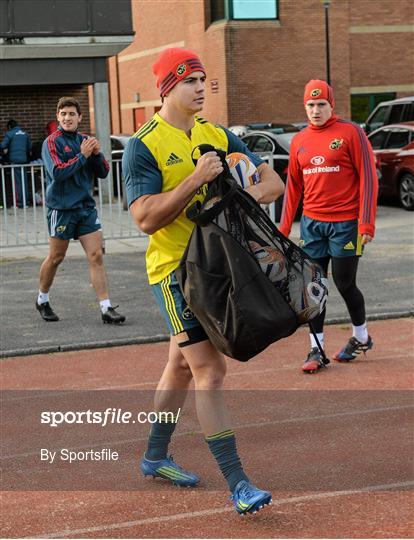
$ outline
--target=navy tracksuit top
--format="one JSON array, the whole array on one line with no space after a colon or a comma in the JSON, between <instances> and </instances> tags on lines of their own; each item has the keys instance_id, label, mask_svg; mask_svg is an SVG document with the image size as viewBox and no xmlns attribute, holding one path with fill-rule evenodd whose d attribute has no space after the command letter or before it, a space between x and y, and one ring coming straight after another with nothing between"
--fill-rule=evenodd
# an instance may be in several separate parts
<instances>
[{"instance_id":1,"label":"navy tracksuit top","mask_svg":"<svg viewBox=\"0 0 414 540\"><path fill-rule=\"evenodd\" d=\"M7 131L3 140L0 144L1 148L8 149L7 159L10 163L21 164L28 163L30 151L32 146L29 135L19 126L17 126Z\"/></svg>"},{"instance_id":2,"label":"navy tracksuit top","mask_svg":"<svg viewBox=\"0 0 414 540\"><path fill-rule=\"evenodd\" d=\"M88 159L81 153L80 146L86 135L76 132L65 131L60 128L52 134L42 144L42 159L45 167L47 184L46 195L46 204L50 209L65 210L88 207L95 208L95 201L92 195L94 177L105 178L109 171L109 166L102 153L96 155L92 154Z\"/></svg>"}]
</instances>

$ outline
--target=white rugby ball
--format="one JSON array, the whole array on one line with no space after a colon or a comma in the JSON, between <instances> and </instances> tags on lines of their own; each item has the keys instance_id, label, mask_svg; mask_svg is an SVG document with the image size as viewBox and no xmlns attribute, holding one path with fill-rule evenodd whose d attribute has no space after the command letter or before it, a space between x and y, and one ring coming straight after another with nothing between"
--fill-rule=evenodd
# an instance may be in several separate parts
<instances>
[{"instance_id":1,"label":"white rugby ball","mask_svg":"<svg viewBox=\"0 0 414 540\"><path fill-rule=\"evenodd\" d=\"M238 152L227 154L226 160L229 166L230 172L234 178L243 189L251 185L258 183L260 179L259 174L256 167L246 154Z\"/></svg>"}]
</instances>

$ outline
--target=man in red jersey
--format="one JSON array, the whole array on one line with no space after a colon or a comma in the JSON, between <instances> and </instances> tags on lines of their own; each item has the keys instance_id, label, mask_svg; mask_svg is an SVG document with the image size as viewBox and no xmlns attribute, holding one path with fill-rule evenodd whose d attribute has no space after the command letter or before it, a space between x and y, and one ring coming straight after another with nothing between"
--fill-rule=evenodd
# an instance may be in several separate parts
<instances>
[{"instance_id":1,"label":"man in red jersey","mask_svg":"<svg viewBox=\"0 0 414 540\"><path fill-rule=\"evenodd\" d=\"M333 280L345 302L353 325L353 334L347 343L333 358L340 362L347 362L355 359L358 354L372 348L373 342L367 331L364 297L356 284L356 279L359 257L362 253L364 245L372 241L374 235L378 185L374 157L370 144L361 128L355 124L341 119L333 113L334 103L333 90L324 80L310 80L305 87L304 103L309 123L308 127L296 135L291 144L287 188L285 195L280 227L280 231L288 237L303 190L304 198L300 232L300 244L304 251L326 270L331 259ZM311 349L301 370L307 373L316 373L324 364L315 339L310 333ZM323 348L324 344L323 326L325 315L325 309L311 324Z\"/></svg>"}]
</instances>

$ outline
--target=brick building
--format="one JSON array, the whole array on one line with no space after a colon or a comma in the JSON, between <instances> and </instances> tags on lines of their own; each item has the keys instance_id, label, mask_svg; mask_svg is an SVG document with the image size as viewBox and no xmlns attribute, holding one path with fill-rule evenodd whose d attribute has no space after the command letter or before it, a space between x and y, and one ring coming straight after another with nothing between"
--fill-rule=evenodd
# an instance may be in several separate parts
<instances>
[{"instance_id":1,"label":"brick building","mask_svg":"<svg viewBox=\"0 0 414 540\"><path fill-rule=\"evenodd\" d=\"M83 114L82 115L82 129L86 132L90 132L89 102L87 88L85 85L56 85L52 86L9 86L0 88L0 134L4 130L9 119L15 119L29 134L34 144L34 158L40 157L41 148L41 144L46 136L46 126L48 122L56 119L56 105L60 97L67 95L72 96L79 100Z\"/></svg>"},{"instance_id":2,"label":"brick building","mask_svg":"<svg viewBox=\"0 0 414 540\"><path fill-rule=\"evenodd\" d=\"M80 100L83 112L82 130L90 132L88 86L92 84L92 92L99 105L99 114L94 127L106 155L110 155L110 117L107 74L107 59L118 53L133 41L131 9L131 0L72 0L68 2L61 0L43 0L39 2L23 0L0 0L0 137L4 131L8 120L14 118L30 135L38 154L41 143L45 137L45 125L56 118L56 105L59 98L65 95L73 95Z\"/></svg>"},{"instance_id":3,"label":"brick building","mask_svg":"<svg viewBox=\"0 0 414 540\"><path fill-rule=\"evenodd\" d=\"M413 61L414 39L414 8L411 0L331 0L327 9L321 0L132 0L133 26L136 37L130 46L108 61L109 73L112 132L117 133L134 133L161 105L151 68L160 50L169 46L181 46L193 49L199 53L207 69L207 98L203 115L212 121L228 125L265 121L281 122L303 120L302 92L304 84L311 78L326 78L325 10L328 9L331 80L335 90L336 110L341 116L353 118L362 121L378 101L414 94L414 65Z\"/></svg>"}]
</instances>

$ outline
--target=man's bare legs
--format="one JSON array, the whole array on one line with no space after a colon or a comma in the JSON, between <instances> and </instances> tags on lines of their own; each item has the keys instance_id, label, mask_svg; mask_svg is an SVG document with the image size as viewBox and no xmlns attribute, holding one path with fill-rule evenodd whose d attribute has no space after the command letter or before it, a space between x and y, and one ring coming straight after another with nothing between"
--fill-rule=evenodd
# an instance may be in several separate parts
<instances>
[{"instance_id":1,"label":"man's bare legs","mask_svg":"<svg viewBox=\"0 0 414 540\"><path fill-rule=\"evenodd\" d=\"M102 319L104 323L118 324L125 322L125 317L116 312L112 307L109 299L108 286L108 282L103 262L102 239L102 234L100 230L81 236L79 240L85 252L88 261L90 277L91 281L101 305ZM49 291L52 285L58 267L64 259L69 245L70 240L64 240L50 236L49 241L49 254L43 262L40 271L40 286L39 294L36 306L44 320L49 321L55 321L59 320L49 305Z\"/></svg>"},{"instance_id":2,"label":"man's bare legs","mask_svg":"<svg viewBox=\"0 0 414 540\"><path fill-rule=\"evenodd\" d=\"M165 368L157 388L155 399L155 410L171 412L176 416L178 408L183 406L191 380L194 377L196 409L199 422L209 448L217 462L222 473L228 483L231 493L242 482L249 482L244 472L237 452L235 435L230 426L230 419L224 401L222 387L226 371L226 364L224 356L214 348L210 341L206 340L179 348L178 344L181 336L177 336L171 337L168 363ZM176 466L167 455L168 446L176 426L174 422L160 422L152 425L146 453L141 463L141 469L145 475L160 476L182 485L196 485L199 480L197 476ZM265 499L270 498L266 491Z\"/></svg>"},{"instance_id":3,"label":"man's bare legs","mask_svg":"<svg viewBox=\"0 0 414 540\"><path fill-rule=\"evenodd\" d=\"M58 267L64 259L69 244L69 240L65 240L49 237L49 254L43 262L40 269L39 284L39 290L38 297L36 301L36 307L44 321L50 322L57 321L60 319L52 309L49 303L49 291L51 287Z\"/></svg>"},{"instance_id":4,"label":"man's bare legs","mask_svg":"<svg viewBox=\"0 0 414 540\"><path fill-rule=\"evenodd\" d=\"M49 254L43 262L40 269L39 289L43 293L48 293L51 287L58 267L64 259L69 245L69 240L61 240L63 239L49 237Z\"/></svg>"},{"instance_id":5,"label":"man's bare legs","mask_svg":"<svg viewBox=\"0 0 414 540\"><path fill-rule=\"evenodd\" d=\"M106 273L103 265L102 248L102 233L97 231L83 236L79 240L86 254L88 261L91 281L93 285L99 300L108 299L108 287ZM69 245L70 240L64 240L57 238L49 237L49 254L41 265L40 274L40 290L44 293L48 293L52 285L58 267L64 259Z\"/></svg>"},{"instance_id":6,"label":"man's bare legs","mask_svg":"<svg viewBox=\"0 0 414 540\"><path fill-rule=\"evenodd\" d=\"M226 362L223 355L215 349L209 340L205 340L179 349L187 362L193 376L195 385L195 394L197 415L203 433L207 436L229 429L230 423L230 419L225 405L222 391L222 387L226 371Z\"/></svg>"},{"instance_id":7,"label":"man's bare legs","mask_svg":"<svg viewBox=\"0 0 414 540\"><path fill-rule=\"evenodd\" d=\"M178 408L183 406L186 398L188 389L193 377L188 363L182 354L174 337L171 337L170 342L168 362L165 367L157 387L154 399L154 403L155 411L177 412Z\"/></svg>"},{"instance_id":8,"label":"man's bare legs","mask_svg":"<svg viewBox=\"0 0 414 540\"><path fill-rule=\"evenodd\" d=\"M226 371L225 357L215 349L209 340L204 341L181 348L178 345L176 337L172 336L170 341L169 358L157 387L154 403L156 411L176 412L178 408L183 406L191 380L194 378L197 415L203 432L207 435L227 429L230 421L224 402L221 389Z\"/></svg>"},{"instance_id":9,"label":"man's bare legs","mask_svg":"<svg viewBox=\"0 0 414 540\"><path fill-rule=\"evenodd\" d=\"M102 234L101 230L81 236L79 239L87 257L91 282L95 290L98 299L101 301L109 298L108 283L106 272L103 262L102 239Z\"/></svg>"},{"instance_id":10,"label":"man's bare legs","mask_svg":"<svg viewBox=\"0 0 414 540\"><path fill-rule=\"evenodd\" d=\"M81 236L79 240L86 254L89 267L90 279L99 301L102 313L102 319L104 323L113 324L119 324L125 322L125 317L117 312L113 308L109 299L109 290L106 272L103 261L102 238L102 233L100 230Z\"/></svg>"}]
</instances>

